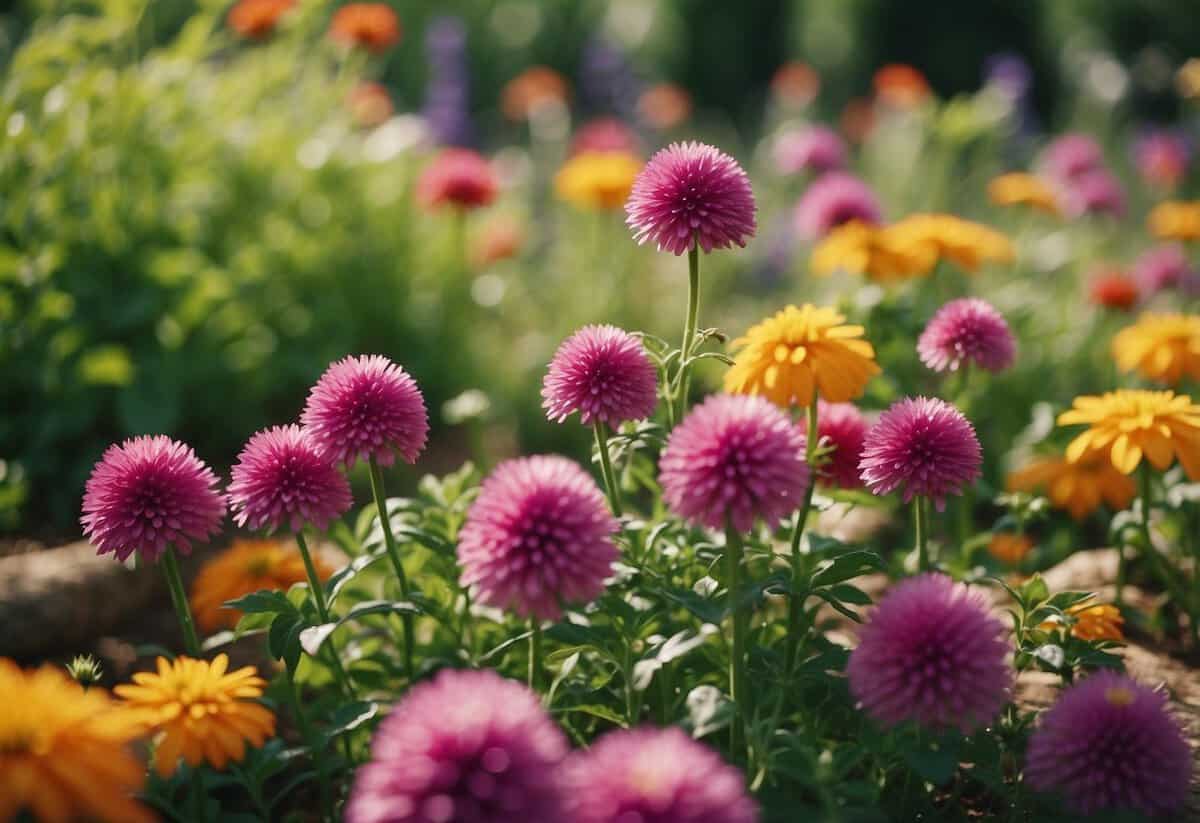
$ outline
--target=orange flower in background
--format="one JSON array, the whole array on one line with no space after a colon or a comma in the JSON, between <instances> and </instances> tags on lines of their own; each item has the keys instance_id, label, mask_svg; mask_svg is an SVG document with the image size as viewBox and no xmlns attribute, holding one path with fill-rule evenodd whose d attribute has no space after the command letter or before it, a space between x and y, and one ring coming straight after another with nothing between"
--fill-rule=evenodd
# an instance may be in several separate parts
<instances>
[{"instance_id":1,"label":"orange flower in background","mask_svg":"<svg viewBox=\"0 0 1200 823\"><path fill-rule=\"evenodd\" d=\"M990 182L987 189L988 196L992 203L1001 206L1024 206L1053 215L1060 214L1057 197L1052 187L1042 179L1032 174L1018 172L1000 175Z\"/></svg>"},{"instance_id":2,"label":"orange flower in background","mask_svg":"<svg viewBox=\"0 0 1200 823\"><path fill-rule=\"evenodd\" d=\"M390 94L384 85L374 82L364 82L356 86L349 94L347 105L355 122L361 126L369 128L380 125L388 120L394 111Z\"/></svg>"},{"instance_id":3,"label":"orange flower in background","mask_svg":"<svg viewBox=\"0 0 1200 823\"><path fill-rule=\"evenodd\" d=\"M510 216L500 216L490 220L483 226L478 239L473 245L471 256L475 268L484 268L496 262L516 257L524 244L524 231L521 223Z\"/></svg>"},{"instance_id":4,"label":"orange flower in background","mask_svg":"<svg viewBox=\"0 0 1200 823\"><path fill-rule=\"evenodd\" d=\"M272 33L281 17L295 6L295 0L240 0L230 9L227 20L229 25L240 36L250 39L264 39Z\"/></svg>"},{"instance_id":5,"label":"orange flower in background","mask_svg":"<svg viewBox=\"0 0 1200 823\"><path fill-rule=\"evenodd\" d=\"M1033 541L1027 536L1008 532L995 532L990 540L987 549L988 553L998 560L1009 565L1017 566L1027 557L1034 547Z\"/></svg>"},{"instance_id":6,"label":"orange flower in background","mask_svg":"<svg viewBox=\"0 0 1200 823\"><path fill-rule=\"evenodd\" d=\"M504 86L501 97L501 107L506 118L513 121L520 121L528 119L535 115L538 109L549 104L560 104L565 102L568 96L567 82L559 72L545 66L535 66L526 70L511 80Z\"/></svg>"},{"instance_id":7,"label":"orange flower in background","mask_svg":"<svg viewBox=\"0 0 1200 823\"><path fill-rule=\"evenodd\" d=\"M1067 613L1077 620L1070 631L1073 636L1086 641L1108 640L1115 641L1124 641L1122 626L1125 621L1116 606L1107 604L1093 605L1079 604L1068 609Z\"/></svg>"},{"instance_id":8,"label":"orange flower in background","mask_svg":"<svg viewBox=\"0 0 1200 823\"><path fill-rule=\"evenodd\" d=\"M732 346L742 348L724 377L724 390L731 394L762 395L780 407L809 406L817 395L829 402L846 402L861 396L869 379L880 372L872 345L862 338L863 326L845 324L845 316L832 309L805 304L799 308L791 305L749 329L744 336L733 341Z\"/></svg>"},{"instance_id":9,"label":"orange flower in background","mask_svg":"<svg viewBox=\"0 0 1200 823\"><path fill-rule=\"evenodd\" d=\"M222 607L224 603L259 590L287 591L293 584L307 581L302 557L294 545L280 540L268 539L236 539L231 546L205 563L193 583L190 602L197 623L203 632L211 633L221 629L235 627L242 615L239 610ZM327 579L333 572L317 552L312 558L320 580Z\"/></svg>"},{"instance_id":10,"label":"orange flower in background","mask_svg":"<svg viewBox=\"0 0 1200 823\"><path fill-rule=\"evenodd\" d=\"M920 71L909 65L896 63L885 65L876 72L873 78L873 86L878 100L891 107L901 109L913 109L930 97L930 87L925 77Z\"/></svg>"},{"instance_id":11,"label":"orange flower in background","mask_svg":"<svg viewBox=\"0 0 1200 823\"><path fill-rule=\"evenodd\" d=\"M159 656L156 672L140 672L133 675L133 684L118 685L114 690L130 713L158 736L153 765L159 777L167 778L176 770L180 756L191 768L206 763L221 771L231 762L241 762L245 756L246 742L257 748L275 734L275 715L254 699L262 696L266 681L259 677L254 667L246 667L227 673L228 656L220 653L211 662L184 657L169 661Z\"/></svg>"},{"instance_id":12,"label":"orange flower in background","mask_svg":"<svg viewBox=\"0 0 1200 823\"><path fill-rule=\"evenodd\" d=\"M364 48L373 53L382 53L400 40L401 32L399 19L393 9L385 3L350 3L338 9L333 15L330 26L330 37L345 46Z\"/></svg>"},{"instance_id":13,"label":"orange flower in background","mask_svg":"<svg viewBox=\"0 0 1200 823\"><path fill-rule=\"evenodd\" d=\"M95 687L85 690L57 666L46 664L37 669L23 670L10 660L0 658L0 821L17 820L23 809L40 821L94 820L106 823L149 823L158 817L132 797L145 783L144 765L130 753L128 743L142 735L143 727L135 718L121 711L104 690Z\"/></svg>"},{"instance_id":14,"label":"orange flower in background","mask_svg":"<svg viewBox=\"0 0 1200 823\"><path fill-rule=\"evenodd\" d=\"M1200 381L1200 315L1144 313L1136 323L1120 331L1113 339L1112 349L1114 358L1122 372L1136 371L1145 378L1174 386L1185 376Z\"/></svg>"},{"instance_id":15,"label":"orange flower in background","mask_svg":"<svg viewBox=\"0 0 1200 823\"><path fill-rule=\"evenodd\" d=\"M685 122L691 114L692 108L691 98L687 91L677 85L669 83L662 83L650 87L641 94L637 103L637 109L641 119L656 130L669 130Z\"/></svg>"},{"instance_id":16,"label":"orange flower in background","mask_svg":"<svg viewBox=\"0 0 1200 823\"><path fill-rule=\"evenodd\" d=\"M1093 277L1089 286L1089 295L1091 302L1104 307L1124 311L1130 311L1139 301L1140 293L1136 282L1121 270L1109 269Z\"/></svg>"},{"instance_id":17,"label":"orange flower in background","mask_svg":"<svg viewBox=\"0 0 1200 823\"><path fill-rule=\"evenodd\" d=\"M571 157L555 175L554 188L558 197L579 207L606 210L615 210L623 208L637 176L644 164L637 156L626 152L585 152Z\"/></svg>"},{"instance_id":18,"label":"orange flower in background","mask_svg":"<svg viewBox=\"0 0 1200 823\"><path fill-rule=\"evenodd\" d=\"M1200 405L1193 404L1190 397L1172 392L1122 389L1099 396L1081 396L1074 399L1073 408L1058 416L1058 426L1085 425L1089 427L1071 442L1066 451L1067 460L1074 462L1094 454L1106 456L1118 471L1126 475L1133 474L1144 458L1157 470L1166 471L1177 457L1189 478L1200 481Z\"/></svg>"},{"instance_id":19,"label":"orange flower in background","mask_svg":"<svg viewBox=\"0 0 1200 823\"><path fill-rule=\"evenodd\" d=\"M789 107L800 108L806 106L814 100L820 91L820 77L815 69L803 62L788 62L781 66L774 74L770 84L771 92L779 102Z\"/></svg>"},{"instance_id":20,"label":"orange flower in background","mask_svg":"<svg viewBox=\"0 0 1200 823\"><path fill-rule=\"evenodd\" d=\"M1061 456L1039 457L1021 469L1010 473L1005 481L1009 491L1033 492L1044 490L1053 507L1067 511L1075 520L1082 520L1105 503L1114 511L1121 511L1128 507L1137 493L1136 486L1133 480L1117 471L1105 456L1092 453L1072 463Z\"/></svg>"},{"instance_id":21,"label":"orange flower in background","mask_svg":"<svg viewBox=\"0 0 1200 823\"><path fill-rule=\"evenodd\" d=\"M848 140L857 144L863 143L870 135L874 129L876 118L874 108L870 101L864 98L855 98L847 102L839 116L839 127Z\"/></svg>"},{"instance_id":22,"label":"orange flower in background","mask_svg":"<svg viewBox=\"0 0 1200 823\"><path fill-rule=\"evenodd\" d=\"M938 260L949 260L969 272L974 273L984 264L995 263L1003 264L1010 263L1016 258L1011 241L1003 234L984 225L946 214L914 214L888 227L887 231L906 246L926 244L935 249Z\"/></svg>"},{"instance_id":23,"label":"orange flower in background","mask_svg":"<svg viewBox=\"0 0 1200 823\"><path fill-rule=\"evenodd\" d=\"M1147 225L1151 234L1158 238L1169 240L1192 241L1200 240L1200 201L1168 201L1159 204L1151 210L1147 218Z\"/></svg>"},{"instance_id":24,"label":"orange flower in background","mask_svg":"<svg viewBox=\"0 0 1200 823\"><path fill-rule=\"evenodd\" d=\"M824 277L839 271L867 276L876 281L891 282L928 275L937 261L937 249L932 244L919 242L889 229L868 225L859 221L852 221L836 228L824 237L813 250L810 263L813 273Z\"/></svg>"}]
</instances>

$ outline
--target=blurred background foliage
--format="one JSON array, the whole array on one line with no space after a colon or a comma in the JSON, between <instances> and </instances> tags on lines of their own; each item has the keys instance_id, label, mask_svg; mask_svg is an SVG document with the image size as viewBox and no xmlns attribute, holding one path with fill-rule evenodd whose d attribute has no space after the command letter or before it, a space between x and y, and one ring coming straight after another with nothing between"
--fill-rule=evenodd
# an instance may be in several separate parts
<instances>
[{"instance_id":1,"label":"blurred background foliage","mask_svg":"<svg viewBox=\"0 0 1200 823\"><path fill-rule=\"evenodd\" d=\"M251 431L295 417L307 387L331 360L351 352L386 352L418 377L437 427L429 469L445 468L470 453L483 460L521 448L586 454L586 436L544 422L536 388L559 339L584 322L609 321L674 337L683 306L682 261L633 246L619 213L580 213L551 202L547 184L565 154L573 122L610 113L641 124L647 150L676 137L701 137L737 155L752 173L760 203L760 236L748 250L705 260L705 321L735 332L787 301L816 296L838 301L867 325L887 370L866 404L875 407L931 381L912 356L911 343L942 295L860 289L847 297L837 283L811 282L784 224L801 187L770 170L768 139L788 116L772 107L769 83L781 63L802 59L820 73L822 91L803 117L837 122L848 102L868 94L877 67L897 60L921 68L942 101L865 139L855 169L876 186L891 218L929 207L986 220L1028 241L1015 270L992 275L979 288L1008 313L1026 348L1021 367L997 381L1010 413L990 415L991 442L1018 442L1036 402L1104 388L1112 370L1096 334L1112 332L1112 318L1073 311L1078 296L1063 272L1135 254L1145 243L1102 223L1072 224L1045 241L1023 218L986 212L981 193L993 173L1029 161L1037 125L1082 127L1118 147L1141 122L1184 118L1172 86L1175 66L1200 51L1200 15L1172 0L994 0L976 3L857 0L602 2L543 0L392 2L404 28L402 43L377 57L337 49L323 36L337 3L306 2L266 44L242 42L224 24L230 4L216 0L21 0L0 18L0 332L0 530L54 538L74 535L82 482L107 443L135 433L169 431L224 469ZM461 220L415 207L412 186L436 139L432 101L448 82L460 102L460 140L493 155L505 189L500 205ZM534 63L554 67L571 83L570 112L544 122L513 122L501 114L504 84ZM980 91L987 54L1019 53L1033 69L1031 109L1024 125ZM680 124L656 129L639 120L638 95L647 85L665 80L688 89L695 113ZM399 115L366 129L345 102L362 78L383 82ZM523 228L520 254L483 266L470 254L501 217ZM1042 278L1054 301L1030 300L1029 279ZM1056 385L1047 399L1045 366L1053 361ZM1150 197L1134 194L1131 213L1140 216ZM1128 170L1127 151L1112 149L1114 166Z\"/></svg>"}]
</instances>

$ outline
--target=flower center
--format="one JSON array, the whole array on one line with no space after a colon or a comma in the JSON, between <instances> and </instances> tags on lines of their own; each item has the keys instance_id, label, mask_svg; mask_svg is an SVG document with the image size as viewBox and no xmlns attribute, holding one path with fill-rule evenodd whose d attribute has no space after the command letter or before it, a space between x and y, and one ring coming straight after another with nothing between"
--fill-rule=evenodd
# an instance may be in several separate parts
<instances>
[{"instance_id":1,"label":"flower center","mask_svg":"<svg viewBox=\"0 0 1200 823\"><path fill-rule=\"evenodd\" d=\"M1105 691L1104 695L1109 704L1114 706L1121 707L1127 706L1134 702L1134 696L1131 690L1125 687L1119 686L1109 688Z\"/></svg>"}]
</instances>

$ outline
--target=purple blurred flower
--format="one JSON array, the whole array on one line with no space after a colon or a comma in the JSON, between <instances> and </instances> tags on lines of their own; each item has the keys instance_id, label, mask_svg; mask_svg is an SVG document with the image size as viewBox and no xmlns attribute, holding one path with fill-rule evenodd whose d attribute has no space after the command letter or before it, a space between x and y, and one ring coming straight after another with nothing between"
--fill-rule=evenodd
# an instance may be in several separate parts
<instances>
[{"instance_id":1,"label":"purple blurred flower","mask_svg":"<svg viewBox=\"0 0 1200 823\"><path fill-rule=\"evenodd\" d=\"M425 33L425 46L428 68L424 115L437 144L468 147L473 144L473 131L469 109L470 83L466 49L466 29L461 19L451 16L440 16L429 23Z\"/></svg>"},{"instance_id":2,"label":"purple blurred flower","mask_svg":"<svg viewBox=\"0 0 1200 823\"><path fill-rule=\"evenodd\" d=\"M810 185L801 197L795 209L794 218L798 232L810 241L819 239L838 226L853 221L874 225L880 223L882 216L881 206L874 192L866 183L847 173L832 172L822 176Z\"/></svg>"},{"instance_id":3,"label":"purple blurred flower","mask_svg":"<svg viewBox=\"0 0 1200 823\"><path fill-rule=\"evenodd\" d=\"M586 425L596 420L614 428L626 421L641 420L651 416L657 403L657 372L639 339L612 325L584 326L561 344L549 366L542 389L543 405L550 421L561 422L578 410L582 423Z\"/></svg>"},{"instance_id":4,"label":"purple blurred flower","mask_svg":"<svg viewBox=\"0 0 1200 823\"><path fill-rule=\"evenodd\" d=\"M863 486L859 471L859 467L865 436L869 428L866 418L856 406L850 403L828 403L818 400L818 438L834 448L827 461L820 469L819 481L844 489L855 489ZM807 437L807 424L802 422L802 429Z\"/></svg>"},{"instance_id":5,"label":"purple blurred flower","mask_svg":"<svg viewBox=\"0 0 1200 823\"><path fill-rule=\"evenodd\" d=\"M1025 779L1036 790L1061 793L1071 811L1088 816L1103 810L1124 810L1165 817L1180 810L1188 798L1193 758L1179 721L1170 714L1164 693L1142 686L1125 674L1107 670L1095 672L1062 693L1054 705L1044 713L1029 742L1026 758Z\"/></svg>"},{"instance_id":6,"label":"purple blurred flower","mask_svg":"<svg viewBox=\"0 0 1200 823\"><path fill-rule=\"evenodd\" d=\"M886 593L861 630L859 644L851 654L846 669L851 692L871 717L886 728L910 721L930 730L955 728L967 735L994 720L1008 701L1013 678L1008 660L1007 627L992 614L986 597L941 573L929 573L898 582Z\"/></svg>"},{"instance_id":7,"label":"purple blurred flower","mask_svg":"<svg viewBox=\"0 0 1200 823\"><path fill-rule=\"evenodd\" d=\"M1065 182L1068 212L1074 216L1101 214L1117 218L1123 217L1126 210L1125 194L1119 181L1108 169L1099 168L1079 175Z\"/></svg>"},{"instance_id":8,"label":"purple blurred flower","mask_svg":"<svg viewBox=\"0 0 1200 823\"><path fill-rule=\"evenodd\" d=\"M736 245L743 247L756 230L754 196L747 175L734 159L714 147L696 142L672 144L656 153L638 175L626 206L627 222L639 244L652 240L660 250L682 255L695 244L706 253Z\"/></svg>"},{"instance_id":9,"label":"purple blurred flower","mask_svg":"<svg viewBox=\"0 0 1200 823\"><path fill-rule=\"evenodd\" d=\"M331 365L312 388L301 419L302 424L322 454L329 460L351 466L359 459L367 460L373 457L382 466L392 465L396 451L409 463L415 462L425 445L429 427L424 400L416 382L399 366L382 355L347 357Z\"/></svg>"},{"instance_id":10,"label":"purple blurred flower","mask_svg":"<svg viewBox=\"0 0 1200 823\"><path fill-rule=\"evenodd\" d=\"M425 823L459 821L478 823L567 823L562 789L555 775L568 754L567 739L542 708L539 697L521 684L501 677L490 670L442 670L433 680L415 684L381 724L373 739L370 761L357 769L345 813L346 823Z\"/></svg>"},{"instance_id":11,"label":"purple blurred flower","mask_svg":"<svg viewBox=\"0 0 1200 823\"><path fill-rule=\"evenodd\" d=\"M588 750L571 755L565 771L572 823L756 823L759 817L756 805L747 794L741 772L723 761L717 754L676 727L647 728L613 731L603 736Z\"/></svg>"},{"instance_id":12,"label":"purple blurred flower","mask_svg":"<svg viewBox=\"0 0 1200 823\"><path fill-rule=\"evenodd\" d=\"M1093 171L1105 169L1104 159L1102 150L1094 138L1080 133L1069 133L1061 136L1050 143L1043 152L1040 163L1044 173L1059 182L1067 182Z\"/></svg>"},{"instance_id":13,"label":"purple blurred flower","mask_svg":"<svg viewBox=\"0 0 1200 823\"><path fill-rule=\"evenodd\" d=\"M639 86L625 54L618 45L603 37L598 36L590 39L584 46L581 56L579 78L582 106L589 112L618 115L622 120L631 121L635 118Z\"/></svg>"},{"instance_id":14,"label":"purple blurred flower","mask_svg":"<svg viewBox=\"0 0 1200 823\"><path fill-rule=\"evenodd\" d=\"M619 529L596 482L574 462L559 456L536 456L509 460L499 464L485 480L459 534L458 559L462 568L461 585L474 587L477 602L515 612L518 616L552 620L561 617L563 603L586 604L600 596L618 554L610 536Z\"/></svg>"},{"instance_id":15,"label":"purple blurred flower","mask_svg":"<svg viewBox=\"0 0 1200 823\"><path fill-rule=\"evenodd\" d=\"M1033 73L1027 61L1021 55L1011 52L1003 52L989 56L984 63L985 84L999 91L1015 104L1019 103L1027 97L1032 86Z\"/></svg>"},{"instance_id":16,"label":"purple blurred flower","mask_svg":"<svg viewBox=\"0 0 1200 823\"><path fill-rule=\"evenodd\" d=\"M1186 295L1200 294L1200 273L1190 266L1183 247L1178 244L1167 244L1151 248L1138 257L1132 267L1132 274L1143 294L1149 296L1168 289L1176 289Z\"/></svg>"},{"instance_id":17,"label":"purple blurred flower","mask_svg":"<svg viewBox=\"0 0 1200 823\"><path fill-rule=\"evenodd\" d=\"M1174 188L1187 172L1191 152L1187 140L1179 133L1164 129L1154 129L1141 134L1135 141L1133 151L1135 163L1143 179L1150 184L1166 188Z\"/></svg>"},{"instance_id":18,"label":"purple blurred flower","mask_svg":"<svg viewBox=\"0 0 1200 823\"><path fill-rule=\"evenodd\" d=\"M939 511L943 510L947 494L961 494L964 487L979 478L982 459L981 448L972 425L954 406L936 398L916 397L896 401L867 433L859 468L865 485L878 496L901 490L905 503L918 495L932 499Z\"/></svg>"},{"instance_id":19,"label":"purple blurred flower","mask_svg":"<svg viewBox=\"0 0 1200 823\"><path fill-rule=\"evenodd\" d=\"M244 447L232 469L228 495L235 522L240 526L272 531L286 526L297 532L308 522L320 531L351 507L353 501L348 481L328 458L321 453L310 436L297 425L271 427L254 434Z\"/></svg>"},{"instance_id":20,"label":"purple blurred flower","mask_svg":"<svg viewBox=\"0 0 1200 823\"><path fill-rule=\"evenodd\" d=\"M192 541L204 541L218 532L226 510L224 500L216 490L217 477L189 446L162 435L137 437L110 446L96 464L86 484L82 505L81 526L100 555L112 553L123 562L136 551L144 560L154 562L171 545L184 554L189 553Z\"/></svg>"},{"instance_id":21,"label":"purple blurred flower","mask_svg":"<svg viewBox=\"0 0 1200 823\"><path fill-rule=\"evenodd\" d=\"M956 371L964 364L979 366L993 373L1008 369L1014 362L1016 350L1015 339L1004 317L986 301L976 298L961 298L950 302L941 307L929 322L918 340L917 349L921 362L934 371Z\"/></svg>"},{"instance_id":22,"label":"purple blurred flower","mask_svg":"<svg viewBox=\"0 0 1200 823\"><path fill-rule=\"evenodd\" d=\"M843 140L834 130L824 126L816 125L789 131L780 136L775 143L773 152L776 168L781 174L797 174L803 172L819 174L844 168L846 161L846 148Z\"/></svg>"},{"instance_id":23,"label":"purple blurred flower","mask_svg":"<svg viewBox=\"0 0 1200 823\"><path fill-rule=\"evenodd\" d=\"M673 430L660 462L660 481L665 502L672 511L688 521L716 529L724 528L727 517L738 531L747 532L758 517L772 526L798 508L810 479L804 457L804 438L788 416L770 401L755 395L713 395L692 410Z\"/></svg>"}]
</instances>

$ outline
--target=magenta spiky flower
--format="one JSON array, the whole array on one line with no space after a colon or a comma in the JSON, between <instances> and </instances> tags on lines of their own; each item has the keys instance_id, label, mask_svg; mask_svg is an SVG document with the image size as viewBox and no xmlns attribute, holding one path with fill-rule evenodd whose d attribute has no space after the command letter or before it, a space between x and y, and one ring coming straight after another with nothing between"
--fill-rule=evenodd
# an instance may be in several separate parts
<instances>
[{"instance_id":1,"label":"magenta spiky flower","mask_svg":"<svg viewBox=\"0 0 1200 823\"><path fill-rule=\"evenodd\" d=\"M758 518L773 526L799 507L809 480L804 437L784 412L765 398L755 395L713 395L696 407L673 429L660 461L660 482L665 502L674 513L690 522L716 529L724 528L727 518L738 531L747 532Z\"/></svg>"},{"instance_id":2,"label":"magenta spiky flower","mask_svg":"<svg viewBox=\"0 0 1200 823\"><path fill-rule=\"evenodd\" d=\"M956 371L964 365L972 365L995 373L1009 368L1015 360L1016 342L1006 320L992 305L978 298L961 298L947 303L938 310L929 322L918 340L917 349L921 362L934 371Z\"/></svg>"},{"instance_id":3,"label":"magenta spiky flower","mask_svg":"<svg viewBox=\"0 0 1200 823\"><path fill-rule=\"evenodd\" d=\"M1105 169L1097 169L1079 175L1066 184L1068 210L1073 216L1090 215L1106 215L1119 218L1124 216L1126 209L1125 194L1120 182L1112 173Z\"/></svg>"},{"instance_id":4,"label":"magenta spiky flower","mask_svg":"<svg viewBox=\"0 0 1200 823\"><path fill-rule=\"evenodd\" d=\"M1095 672L1062 693L1054 705L1044 713L1029 742L1026 756L1025 781L1036 790L1060 793L1071 810L1085 816L1104 810L1123 810L1166 819L1181 809L1188 797L1192 766L1191 752L1179 722L1170 712L1165 694L1142 685L1126 675L1108 670Z\"/></svg>"},{"instance_id":5,"label":"magenta spiky flower","mask_svg":"<svg viewBox=\"0 0 1200 823\"><path fill-rule=\"evenodd\" d=\"M878 224L882 219L882 209L874 192L866 183L847 173L832 172L822 176L809 186L797 204L794 215L797 231L808 240L816 240L843 224L854 221L872 225Z\"/></svg>"},{"instance_id":6,"label":"magenta spiky flower","mask_svg":"<svg viewBox=\"0 0 1200 823\"><path fill-rule=\"evenodd\" d=\"M437 208L448 205L467 210L489 205L495 198L498 187L496 177L486 158L473 150L461 148L447 148L440 151L422 172L416 184L416 195L419 203L428 208Z\"/></svg>"},{"instance_id":7,"label":"magenta spiky flower","mask_svg":"<svg viewBox=\"0 0 1200 823\"><path fill-rule=\"evenodd\" d=\"M542 708L539 697L521 684L486 670L442 670L435 678L412 687L381 724L373 739L370 761L357 769L345 813L346 823L449 823L461 821L476 823L567 823L558 771L568 753L567 739Z\"/></svg>"},{"instance_id":8,"label":"magenta spiky flower","mask_svg":"<svg viewBox=\"0 0 1200 823\"><path fill-rule=\"evenodd\" d=\"M759 818L757 806L747 794L741 772L724 762L717 754L676 727L646 728L610 732L599 739L590 750L577 752L567 761L565 780L570 799L570 820L578 823L755 823Z\"/></svg>"},{"instance_id":9,"label":"magenta spiky flower","mask_svg":"<svg viewBox=\"0 0 1200 823\"><path fill-rule=\"evenodd\" d=\"M819 470L819 482L845 489L855 489L864 486L858 470L865 438L869 426L862 412L852 403L829 403L818 401L818 436L821 444L831 446L833 450ZM801 429L807 436L807 424L803 422Z\"/></svg>"},{"instance_id":10,"label":"magenta spiky flower","mask_svg":"<svg viewBox=\"0 0 1200 823\"><path fill-rule=\"evenodd\" d=\"M1169 289L1176 289L1188 296L1200 294L1200 273L1190 266L1182 246L1174 243L1151 248L1138 257L1132 268L1132 274L1143 294L1147 296Z\"/></svg>"},{"instance_id":11,"label":"magenta spiky flower","mask_svg":"<svg viewBox=\"0 0 1200 823\"><path fill-rule=\"evenodd\" d=\"M1154 129L1141 134L1135 141L1133 151L1135 163L1142 178L1153 185L1169 188L1175 187L1187 173L1191 151L1189 143L1183 134L1171 130L1161 129Z\"/></svg>"},{"instance_id":12,"label":"magenta spiky flower","mask_svg":"<svg viewBox=\"0 0 1200 823\"><path fill-rule=\"evenodd\" d=\"M457 553L462 572L461 585L474 587L476 601L526 616L554 620L562 616L562 604L586 604L599 597L618 554L611 537L619 527L594 479L575 463L563 457L550 455L519 458L503 462L486 478L460 532Z\"/></svg>"},{"instance_id":13,"label":"magenta spiky flower","mask_svg":"<svg viewBox=\"0 0 1200 823\"><path fill-rule=\"evenodd\" d=\"M797 174L803 172L819 174L844 168L846 164L846 149L843 141L836 131L825 126L816 125L786 132L777 139L774 149L775 166L782 174Z\"/></svg>"},{"instance_id":14,"label":"magenta spiky flower","mask_svg":"<svg viewBox=\"0 0 1200 823\"><path fill-rule=\"evenodd\" d=\"M654 155L636 178L626 207L627 221L638 243L654 242L660 250L682 255L695 244L706 253L736 245L743 248L756 231L755 202L748 176L733 158L714 147L696 142L672 143Z\"/></svg>"},{"instance_id":15,"label":"magenta spiky flower","mask_svg":"<svg viewBox=\"0 0 1200 823\"><path fill-rule=\"evenodd\" d=\"M351 507L353 501L348 481L329 459L323 455L307 432L296 425L275 426L255 433L243 448L232 470L228 496L235 522L240 526L271 531L285 527L297 532L307 523L321 530Z\"/></svg>"},{"instance_id":16,"label":"magenta spiky flower","mask_svg":"<svg viewBox=\"0 0 1200 823\"><path fill-rule=\"evenodd\" d=\"M1057 138L1048 145L1041 156L1040 165L1044 173L1060 181L1070 181L1087 173L1105 167L1102 149L1094 138L1080 133L1068 133Z\"/></svg>"},{"instance_id":17,"label":"magenta spiky flower","mask_svg":"<svg viewBox=\"0 0 1200 823\"><path fill-rule=\"evenodd\" d=\"M910 721L930 730L956 728L966 735L994 720L1008 701L1013 679L1012 669L1006 659L1008 653L1007 628L991 611L986 597L941 573L928 573L896 583L881 599L860 632L859 646L852 651L846 669L851 693L873 719L887 728Z\"/></svg>"},{"instance_id":18,"label":"magenta spiky flower","mask_svg":"<svg viewBox=\"0 0 1200 823\"><path fill-rule=\"evenodd\" d=\"M560 422L577 411L585 425L595 420L615 428L625 421L645 419L652 415L657 401L657 372L639 340L627 332L611 325L584 326L561 344L549 366L542 388L543 405L550 420Z\"/></svg>"},{"instance_id":19,"label":"magenta spiky flower","mask_svg":"<svg viewBox=\"0 0 1200 823\"><path fill-rule=\"evenodd\" d=\"M383 355L347 357L330 365L311 390L301 418L301 423L322 455L333 462L352 466L357 460L374 458L381 466L391 465L397 452L406 462L413 463L424 448L429 428L427 413L422 394L415 381L399 366Z\"/></svg>"},{"instance_id":20,"label":"magenta spiky flower","mask_svg":"<svg viewBox=\"0 0 1200 823\"><path fill-rule=\"evenodd\" d=\"M170 544L184 554L189 553L192 541L205 541L219 531L226 510L224 500L216 490L217 477L189 446L162 435L137 437L110 446L96 464L86 484L81 519L85 535L101 554L112 553L122 562L136 551L144 559L155 562Z\"/></svg>"},{"instance_id":21,"label":"magenta spiky flower","mask_svg":"<svg viewBox=\"0 0 1200 823\"><path fill-rule=\"evenodd\" d=\"M859 466L864 484L878 496L901 490L905 503L918 495L932 499L939 511L944 509L946 495L961 494L964 487L980 477L982 458L981 448L973 427L957 408L937 398L916 397L903 399L893 404L867 433Z\"/></svg>"}]
</instances>

